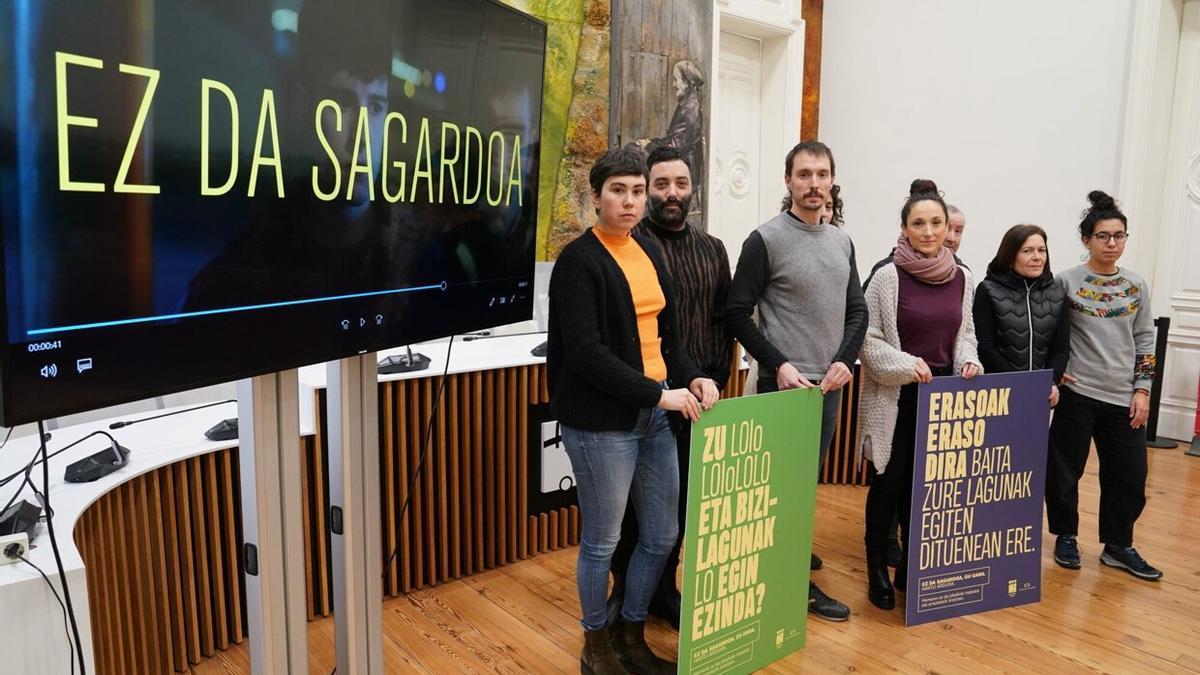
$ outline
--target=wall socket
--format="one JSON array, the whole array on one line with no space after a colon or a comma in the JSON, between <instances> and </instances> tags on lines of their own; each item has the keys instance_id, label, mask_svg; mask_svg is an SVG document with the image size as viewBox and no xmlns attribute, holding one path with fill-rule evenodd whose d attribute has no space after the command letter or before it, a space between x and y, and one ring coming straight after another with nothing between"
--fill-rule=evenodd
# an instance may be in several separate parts
<instances>
[{"instance_id":1,"label":"wall socket","mask_svg":"<svg viewBox=\"0 0 1200 675\"><path fill-rule=\"evenodd\" d=\"M19 556L23 556L27 557L29 542L27 533L21 532L16 534L0 536L0 565L15 563L20 561Z\"/></svg>"}]
</instances>

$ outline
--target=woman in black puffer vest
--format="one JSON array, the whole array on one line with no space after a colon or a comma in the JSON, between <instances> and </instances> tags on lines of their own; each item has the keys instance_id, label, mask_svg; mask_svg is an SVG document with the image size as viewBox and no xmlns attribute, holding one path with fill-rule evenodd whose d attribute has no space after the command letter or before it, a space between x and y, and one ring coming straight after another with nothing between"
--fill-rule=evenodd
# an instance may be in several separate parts
<instances>
[{"instance_id":1,"label":"woman in black puffer vest","mask_svg":"<svg viewBox=\"0 0 1200 675\"><path fill-rule=\"evenodd\" d=\"M1050 268L1045 231L1037 225L1016 225L1006 232L995 257L988 266L986 278L979 284L974 300L973 313L978 342L978 352L987 373L1037 370L1047 368L1053 370L1053 382L1049 398L1052 406L1057 405L1059 383L1066 368L1070 350L1068 308L1064 289L1055 280Z\"/></svg>"}]
</instances>

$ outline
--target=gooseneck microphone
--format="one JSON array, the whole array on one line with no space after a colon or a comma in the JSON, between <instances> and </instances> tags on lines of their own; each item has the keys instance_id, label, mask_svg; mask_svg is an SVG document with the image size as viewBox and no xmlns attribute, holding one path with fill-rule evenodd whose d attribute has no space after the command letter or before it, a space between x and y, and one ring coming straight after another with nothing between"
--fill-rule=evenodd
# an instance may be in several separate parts
<instances>
[{"instance_id":1,"label":"gooseneck microphone","mask_svg":"<svg viewBox=\"0 0 1200 675\"><path fill-rule=\"evenodd\" d=\"M205 404L185 409L173 411L149 417L133 420L127 420L111 423L108 428L111 430L119 429L143 422L154 420L195 411L202 409L230 403L236 403L237 399L229 399L221 401Z\"/></svg>"}]
</instances>

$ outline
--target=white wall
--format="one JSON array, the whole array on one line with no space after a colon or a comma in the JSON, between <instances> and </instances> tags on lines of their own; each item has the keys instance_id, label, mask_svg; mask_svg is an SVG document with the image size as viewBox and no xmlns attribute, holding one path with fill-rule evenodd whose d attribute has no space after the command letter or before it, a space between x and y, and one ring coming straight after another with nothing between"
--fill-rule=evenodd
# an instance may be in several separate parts
<instances>
[{"instance_id":1,"label":"white wall","mask_svg":"<svg viewBox=\"0 0 1200 675\"><path fill-rule=\"evenodd\" d=\"M900 208L913 178L933 178L951 202L965 210L968 223L960 255L980 276L996 250L1002 233L1015 223L1030 222L1046 227L1051 239L1051 259L1055 270L1078 264L1082 249L1073 233L1090 189L1117 190L1129 46L1130 0L1009 0L1005 2L963 2L959 0L909 0L900 4L873 0L834 0L824 6L820 137L833 148L846 206L847 226L856 243L860 272L888 253L898 234ZM1128 256L1138 258L1141 247L1156 248L1137 223L1132 223Z\"/></svg>"}]
</instances>

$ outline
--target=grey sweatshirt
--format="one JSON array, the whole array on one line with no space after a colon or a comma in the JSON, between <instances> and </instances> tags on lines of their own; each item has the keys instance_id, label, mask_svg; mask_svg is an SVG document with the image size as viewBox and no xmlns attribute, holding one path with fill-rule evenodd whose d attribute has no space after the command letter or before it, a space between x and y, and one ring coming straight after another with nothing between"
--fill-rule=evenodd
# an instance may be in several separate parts
<instances>
[{"instance_id":1,"label":"grey sweatshirt","mask_svg":"<svg viewBox=\"0 0 1200 675\"><path fill-rule=\"evenodd\" d=\"M807 379L816 380L824 376L832 362L841 361L852 370L868 326L867 308L859 281L851 238L841 228L828 224L808 225L784 210L751 233L744 244L726 302L725 320L737 339L762 366L761 376L773 373L787 360ZM760 326L755 325L752 315L757 306Z\"/></svg>"},{"instance_id":2,"label":"grey sweatshirt","mask_svg":"<svg viewBox=\"0 0 1200 675\"><path fill-rule=\"evenodd\" d=\"M1103 275L1091 272L1084 264L1057 274L1057 279L1066 292L1071 324L1070 351L1067 373L1077 379L1079 383L1067 385L1076 392L1094 399L1119 406L1128 406L1136 387L1149 390L1155 374L1155 333L1150 308L1150 291L1144 279L1128 269L1120 268L1115 275Z\"/></svg>"}]
</instances>

